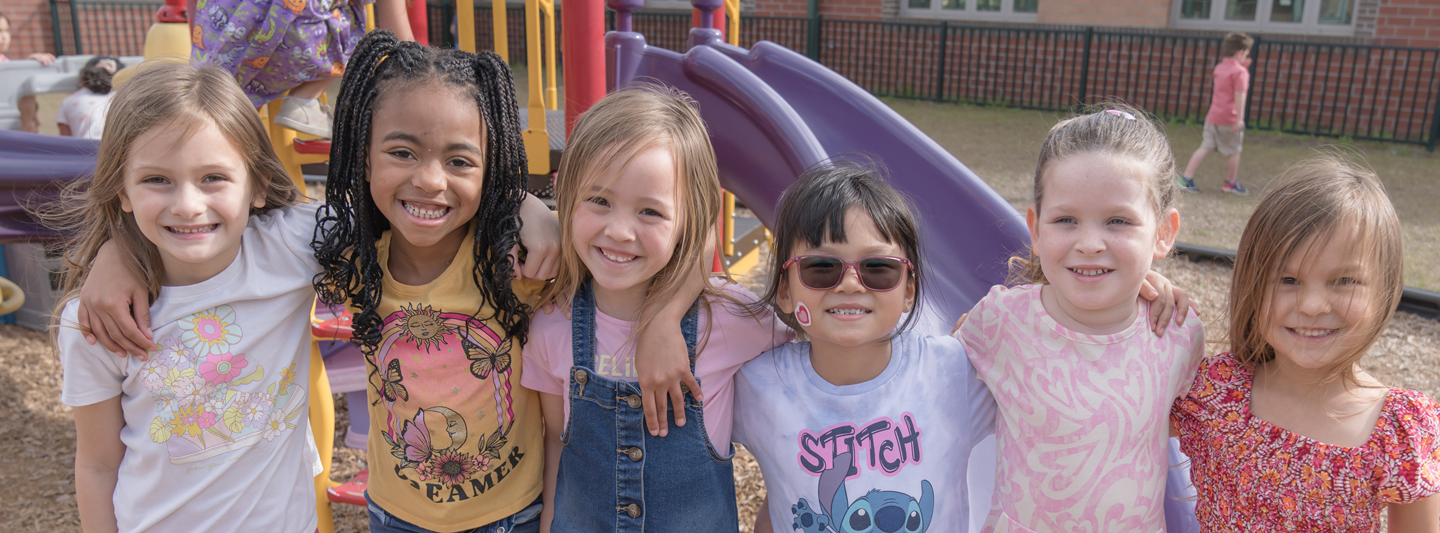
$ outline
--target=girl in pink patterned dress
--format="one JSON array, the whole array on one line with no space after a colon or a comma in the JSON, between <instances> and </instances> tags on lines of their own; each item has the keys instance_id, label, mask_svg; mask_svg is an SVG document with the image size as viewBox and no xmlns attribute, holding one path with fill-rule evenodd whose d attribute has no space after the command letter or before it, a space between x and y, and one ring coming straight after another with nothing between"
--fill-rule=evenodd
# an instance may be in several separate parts
<instances>
[{"instance_id":1,"label":"girl in pink patterned dress","mask_svg":"<svg viewBox=\"0 0 1440 533\"><path fill-rule=\"evenodd\" d=\"M1403 291L1400 223L1377 175L1332 155L1300 162L1285 173L1254 212L1240 240L1230 298L1232 351L1205 360L1189 393L1175 403L1171 417L1192 464L1192 476L1199 493L1197 517L1204 530L1379 532L1380 511L1389 510L1389 531L1440 532L1440 418L1440 405L1420 392L1384 386L1357 364L1385 328Z\"/></svg>"},{"instance_id":2,"label":"girl in pink patterned dress","mask_svg":"<svg viewBox=\"0 0 1440 533\"><path fill-rule=\"evenodd\" d=\"M1193 312L1163 335L1148 332L1148 303L1140 298L1151 262L1167 256L1179 228L1173 158L1164 135L1138 110L1118 108L1068 119L1054 126L1042 147L1035 175L1034 204L1025 213L1033 241L1028 260L1014 260L1026 271L1016 276L1027 285L995 288L974 307L958 333L977 372L997 400L997 471L992 507L982 532L1034 531L1163 532L1169 407L1189 387L1203 353L1203 325Z\"/></svg>"}]
</instances>

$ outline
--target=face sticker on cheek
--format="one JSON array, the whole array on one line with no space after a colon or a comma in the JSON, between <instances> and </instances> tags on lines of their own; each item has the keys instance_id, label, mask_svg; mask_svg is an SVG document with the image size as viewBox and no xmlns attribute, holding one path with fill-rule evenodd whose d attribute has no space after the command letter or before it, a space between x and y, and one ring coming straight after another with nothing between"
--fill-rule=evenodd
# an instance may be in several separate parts
<instances>
[{"instance_id":1,"label":"face sticker on cheek","mask_svg":"<svg viewBox=\"0 0 1440 533\"><path fill-rule=\"evenodd\" d=\"M809 309L803 302L798 302L794 315L798 323L802 326L807 327L812 325L812 322Z\"/></svg>"}]
</instances>

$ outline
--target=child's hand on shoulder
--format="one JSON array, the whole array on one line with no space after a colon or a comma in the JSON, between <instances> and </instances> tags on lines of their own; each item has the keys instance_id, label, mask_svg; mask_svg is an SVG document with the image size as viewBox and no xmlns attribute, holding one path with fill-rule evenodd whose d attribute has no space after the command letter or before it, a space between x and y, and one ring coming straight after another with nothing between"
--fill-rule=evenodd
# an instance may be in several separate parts
<instances>
[{"instance_id":1,"label":"child's hand on shoulder","mask_svg":"<svg viewBox=\"0 0 1440 533\"><path fill-rule=\"evenodd\" d=\"M93 345L97 342L107 350L120 356L131 355L145 359L154 343L150 332L149 289L122 262L113 243L106 243L98 250L93 265L80 291L77 322L87 342Z\"/></svg>"},{"instance_id":2,"label":"child's hand on shoulder","mask_svg":"<svg viewBox=\"0 0 1440 533\"><path fill-rule=\"evenodd\" d=\"M528 194L520 209L520 216L522 224L520 232L520 242L510 253L513 271L520 280L542 281L555 277L558 273L560 242L560 228L558 220L541 200ZM523 244L525 252L524 261L520 260L520 248Z\"/></svg>"},{"instance_id":3,"label":"child's hand on shoulder","mask_svg":"<svg viewBox=\"0 0 1440 533\"><path fill-rule=\"evenodd\" d=\"M1172 283L1164 276L1152 270L1146 275L1141 287L1140 296L1151 302L1149 324L1157 336L1163 336L1165 329L1172 320L1177 325L1184 325L1188 309L1194 309L1198 315L1200 311L1197 303L1190 300L1185 291Z\"/></svg>"}]
</instances>

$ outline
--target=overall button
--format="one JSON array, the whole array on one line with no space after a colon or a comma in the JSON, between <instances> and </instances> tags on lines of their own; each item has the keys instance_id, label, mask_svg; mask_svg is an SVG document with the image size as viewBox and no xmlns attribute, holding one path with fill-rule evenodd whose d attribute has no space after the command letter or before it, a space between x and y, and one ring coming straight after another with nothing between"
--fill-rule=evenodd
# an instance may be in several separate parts
<instances>
[{"instance_id":1,"label":"overall button","mask_svg":"<svg viewBox=\"0 0 1440 533\"><path fill-rule=\"evenodd\" d=\"M574 378L579 385L585 385L588 381L588 373L583 370L576 370L574 373Z\"/></svg>"},{"instance_id":2,"label":"overall button","mask_svg":"<svg viewBox=\"0 0 1440 533\"><path fill-rule=\"evenodd\" d=\"M633 503L618 509L625 512L629 517L634 518L639 518L642 514L640 506Z\"/></svg>"},{"instance_id":3,"label":"overall button","mask_svg":"<svg viewBox=\"0 0 1440 533\"><path fill-rule=\"evenodd\" d=\"M628 395L621 398L633 409L639 409L643 404L641 396L635 395Z\"/></svg>"},{"instance_id":4,"label":"overall button","mask_svg":"<svg viewBox=\"0 0 1440 533\"><path fill-rule=\"evenodd\" d=\"M620 451L627 456L634 462L638 462L642 460L644 455L643 450L637 447L631 447Z\"/></svg>"}]
</instances>

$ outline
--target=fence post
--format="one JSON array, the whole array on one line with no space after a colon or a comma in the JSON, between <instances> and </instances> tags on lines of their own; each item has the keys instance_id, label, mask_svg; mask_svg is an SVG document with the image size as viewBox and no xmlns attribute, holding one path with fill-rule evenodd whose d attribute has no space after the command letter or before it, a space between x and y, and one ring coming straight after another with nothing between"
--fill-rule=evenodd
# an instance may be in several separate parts
<instances>
[{"instance_id":1,"label":"fence post","mask_svg":"<svg viewBox=\"0 0 1440 533\"><path fill-rule=\"evenodd\" d=\"M1251 111L1254 107L1255 103L1253 96L1257 80L1255 75L1256 65L1259 60L1255 57L1258 53L1261 45L1261 36L1257 34L1252 36L1252 49L1251 64L1247 68L1247 72L1250 78L1250 82L1247 86L1247 92L1245 97L1244 116L1238 118L1244 126L1250 124Z\"/></svg>"},{"instance_id":2,"label":"fence post","mask_svg":"<svg viewBox=\"0 0 1440 533\"><path fill-rule=\"evenodd\" d=\"M73 0L70 3L70 11L73 35L76 46L75 55L80 55L84 53L83 51L82 36L80 32L78 7Z\"/></svg>"},{"instance_id":3,"label":"fence post","mask_svg":"<svg viewBox=\"0 0 1440 533\"><path fill-rule=\"evenodd\" d=\"M1083 107L1088 96L1087 92L1088 86L1088 73L1091 47L1094 30L1093 26L1086 26L1083 39L1079 95L1079 106Z\"/></svg>"},{"instance_id":4,"label":"fence post","mask_svg":"<svg viewBox=\"0 0 1440 533\"><path fill-rule=\"evenodd\" d=\"M948 21L942 21L940 25L939 51L938 58L937 75L935 101L940 102L944 100L945 72L947 53L948 27Z\"/></svg>"},{"instance_id":5,"label":"fence post","mask_svg":"<svg viewBox=\"0 0 1440 533\"><path fill-rule=\"evenodd\" d=\"M57 0L50 0L49 3L52 25L53 43L55 47L55 56L65 56L62 38Z\"/></svg>"},{"instance_id":6,"label":"fence post","mask_svg":"<svg viewBox=\"0 0 1440 533\"><path fill-rule=\"evenodd\" d=\"M1440 140L1440 94L1436 94L1434 99L1436 100L1435 108L1431 116L1432 126L1430 134L1430 138L1426 146L1428 152L1434 152Z\"/></svg>"},{"instance_id":7,"label":"fence post","mask_svg":"<svg viewBox=\"0 0 1440 533\"><path fill-rule=\"evenodd\" d=\"M807 22L806 55L812 60L819 62L821 23L821 17L818 13L812 13Z\"/></svg>"}]
</instances>

